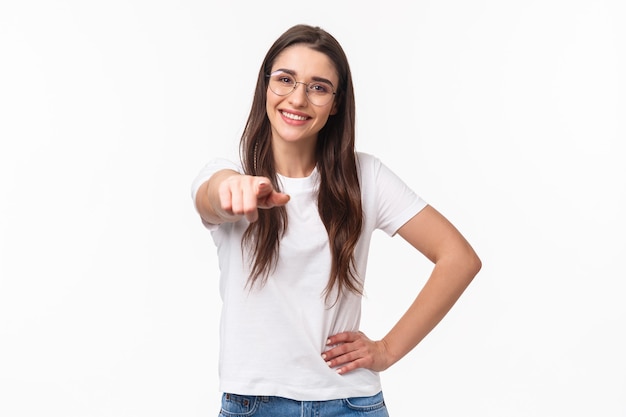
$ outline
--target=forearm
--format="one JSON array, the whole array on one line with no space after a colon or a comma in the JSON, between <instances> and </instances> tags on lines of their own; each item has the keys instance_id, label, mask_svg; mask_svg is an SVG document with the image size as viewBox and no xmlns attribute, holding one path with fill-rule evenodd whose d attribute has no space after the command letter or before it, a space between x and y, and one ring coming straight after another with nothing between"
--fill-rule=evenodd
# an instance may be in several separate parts
<instances>
[{"instance_id":1,"label":"forearm","mask_svg":"<svg viewBox=\"0 0 626 417\"><path fill-rule=\"evenodd\" d=\"M389 359L389 366L398 361L418 345L443 318L450 310L468 286L480 268L480 262L475 255L469 254L465 260L461 261L453 259L443 259L436 263L431 275L421 291L403 316L382 340Z\"/></svg>"}]
</instances>

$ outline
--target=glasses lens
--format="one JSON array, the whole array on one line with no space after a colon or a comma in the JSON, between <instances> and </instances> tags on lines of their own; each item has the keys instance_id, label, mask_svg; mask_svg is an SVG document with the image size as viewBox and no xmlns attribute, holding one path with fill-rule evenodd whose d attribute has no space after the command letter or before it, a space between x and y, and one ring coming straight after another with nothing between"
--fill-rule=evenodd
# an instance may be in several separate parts
<instances>
[{"instance_id":1,"label":"glasses lens","mask_svg":"<svg viewBox=\"0 0 626 417\"><path fill-rule=\"evenodd\" d=\"M323 81L317 82L318 81L307 84L303 83L308 98L311 103L318 106L322 106L327 104L332 100L334 93L332 85ZM293 76L281 71L273 72L269 77L269 86L272 92L280 96L287 95L294 91L299 82L297 82Z\"/></svg>"},{"instance_id":2,"label":"glasses lens","mask_svg":"<svg viewBox=\"0 0 626 417\"><path fill-rule=\"evenodd\" d=\"M307 85L307 94L309 99L311 103L315 105L322 106L328 104L332 100L333 96L333 89L331 85L325 82L313 82Z\"/></svg>"},{"instance_id":3,"label":"glasses lens","mask_svg":"<svg viewBox=\"0 0 626 417\"><path fill-rule=\"evenodd\" d=\"M292 92L296 86L296 82L294 78L290 75L281 71L270 74L270 79L269 84L270 88L275 94L280 95L286 95Z\"/></svg>"}]
</instances>

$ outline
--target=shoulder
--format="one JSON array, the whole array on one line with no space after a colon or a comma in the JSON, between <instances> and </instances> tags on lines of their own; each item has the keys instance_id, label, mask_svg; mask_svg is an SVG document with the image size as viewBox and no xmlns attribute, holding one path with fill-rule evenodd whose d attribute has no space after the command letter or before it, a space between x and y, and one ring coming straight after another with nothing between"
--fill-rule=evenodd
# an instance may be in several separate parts
<instances>
[{"instance_id":1,"label":"shoulder","mask_svg":"<svg viewBox=\"0 0 626 417\"><path fill-rule=\"evenodd\" d=\"M243 172L240 164L225 158L214 158L208 162L202 167L193 180L191 186L191 190L193 201L195 201L196 194L201 185L206 181L216 172L225 169L231 169L239 172Z\"/></svg>"},{"instance_id":2,"label":"shoulder","mask_svg":"<svg viewBox=\"0 0 626 417\"><path fill-rule=\"evenodd\" d=\"M392 193L404 192L404 190L409 188L407 183L387 164L378 157L371 154L361 152L357 152L357 157L358 161L357 166L360 181L362 186L366 188L371 187L379 193L390 189Z\"/></svg>"},{"instance_id":3,"label":"shoulder","mask_svg":"<svg viewBox=\"0 0 626 417\"><path fill-rule=\"evenodd\" d=\"M241 164L238 162L233 161L229 159L220 157L217 157L207 162L203 168L203 170L215 170L215 171L223 169L232 169L242 173L243 170Z\"/></svg>"},{"instance_id":4,"label":"shoulder","mask_svg":"<svg viewBox=\"0 0 626 417\"><path fill-rule=\"evenodd\" d=\"M382 164L379 158L371 154L363 152L356 152L357 163L357 167L361 174L369 173L374 172L379 169Z\"/></svg>"},{"instance_id":5,"label":"shoulder","mask_svg":"<svg viewBox=\"0 0 626 417\"><path fill-rule=\"evenodd\" d=\"M369 153L364 152L360 151L357 151L356 153L358 164L365 163L369 163L374 161L379 160L377 157Z\"/></svg>"},{"instance_id":6,"label":"shoulder","mask_svg":"<svg viewBox=\"0 0 626 417\"><path fill-rule=\"evenodd\" d=\"M357 152L357 168L362 181L378 181L382 178L395 175L389 167L378 157L372 154L361 152Z\"/></svg>"},{"instance_id":7,"label":"shoulder","mask_svg":"<svg viewBox=\"0 0 626 417\"><path fill-rule=\"evenodd\" d=\"M200 171L197 176L194 182L203 181L207 180L212 175L216 172L222 170L226 169L230 169L239 172L243 172L243 170L240 163L237 163L229 159L223 158L214 158L205 164Z\"/></svg>"}]
</instances>

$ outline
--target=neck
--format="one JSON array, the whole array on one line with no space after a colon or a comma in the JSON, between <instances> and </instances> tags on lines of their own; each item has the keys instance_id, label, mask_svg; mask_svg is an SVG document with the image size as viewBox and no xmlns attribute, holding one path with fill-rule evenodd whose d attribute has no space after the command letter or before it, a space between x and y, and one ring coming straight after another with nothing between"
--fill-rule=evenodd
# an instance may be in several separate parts
<instances>
[{"instance_id":1,"label":"neck","mask_svg":"<svg viewBox=\"0 0 626 417\"><path fill-rule=\"evenodd\" d=\"M315 156L314 143L309 146L301 146L304 144L289 144L295 146L285 146L285 144L280 144L274 143L274 158L277 172L285 177L298 178L308 177L312 172L316 165Z\"/></svg>"}]
</instances>

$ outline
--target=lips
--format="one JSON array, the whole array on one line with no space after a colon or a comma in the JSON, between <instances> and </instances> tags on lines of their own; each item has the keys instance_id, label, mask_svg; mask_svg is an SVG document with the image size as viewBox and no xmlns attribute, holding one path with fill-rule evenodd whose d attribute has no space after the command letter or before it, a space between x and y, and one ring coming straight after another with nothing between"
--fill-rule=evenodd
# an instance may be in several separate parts
<instances>
[{"instance_id":1,"label":"lips","mask_svg":"<svg viewBox=\"0 0 626 417\"><path fill-rule=\"evenodd\" d=\"M286 118L297 121L304 121L308 119L310 118L307 116L298 115L293 113L290 113L285 111L281 111L281 114Z\"/></svg>"}]
</instances>

